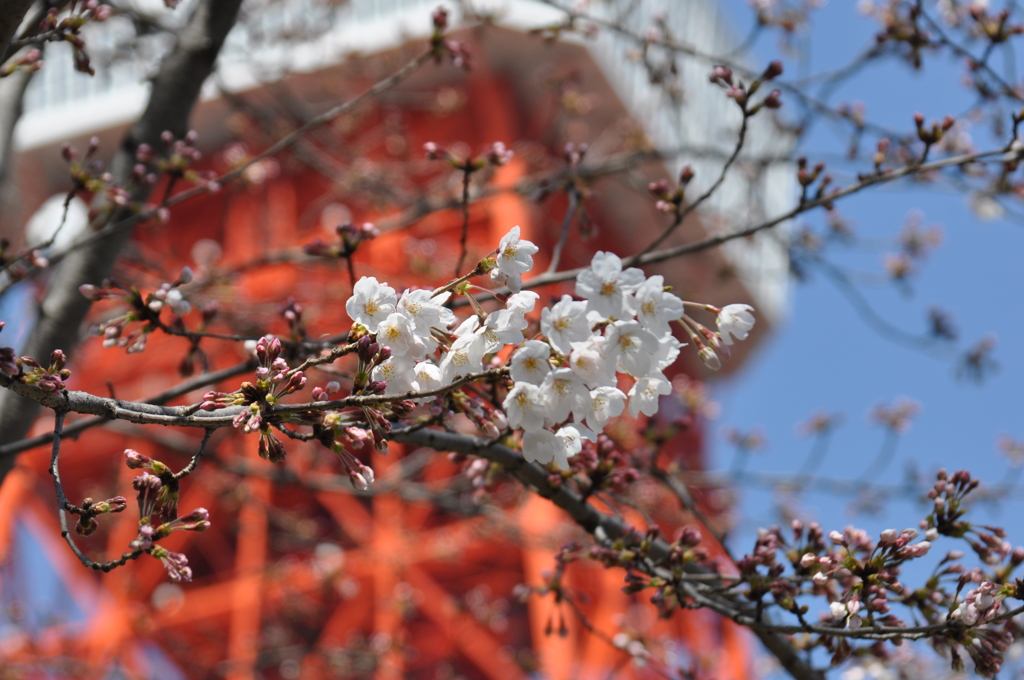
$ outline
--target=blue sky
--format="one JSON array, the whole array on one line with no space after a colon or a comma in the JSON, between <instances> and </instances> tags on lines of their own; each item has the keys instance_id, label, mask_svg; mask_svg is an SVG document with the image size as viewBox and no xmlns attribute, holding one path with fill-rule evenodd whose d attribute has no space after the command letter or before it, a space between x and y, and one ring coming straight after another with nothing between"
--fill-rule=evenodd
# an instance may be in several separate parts
<instances>
[{"instance_id":1,"label":"blue sky","mask_svg":"<svg viewBox=\"0 0 1024 680\"><path fill-rule=\"evenodd\" d=\"M971 212L966 196L946 188L924 189L903 183L848 198L837 206L865 243L892 238L915 208L924 213L924 224L941 223L945 241L912 279L909 294L890 287L861 288L874 310L892 324L910 332L923 332L928 308L937 305L951 312L965 346L990 333L998 337L995 357L1000 370L981 385L955 379L954 364L897 344L870 328L830 281L813 272L809 283L794 285L790 316L734 379L716 385L715 394L723 408L714 430L712 466L729 470L734 453L722 436L723 427L762 428L768 440L767 449L751 457L748 470L784 473L799 469L812 444L796 435L795 426L817 411L843 414L843 424L836 432L819 472L826 476L856 478L863 474L880 450L885 432L868 418L872 407L905 396L920 403L921 411L876 482L898 483L909 464L930 475L937 467L967 468L987 482L999 483L1007 473L1007 462L995 445L1001 434L1024 440L1024 323L1020 296L1024 289L1024 225L1006 220L981 221ZM927 59L921 73L892 58L862 72L834 93L829 102L863 100L870 120L901 130L912 130L912 115L920 110L929 121L965 111L972 100L960 83L962 65L944 57ZM806 37L810 69L801 68L793 57L785 58L787 79L844 65L871 43L879 25L858 14L852 2L833 2L814 14L814 23ZM919 504L892 501L876 516L852 515L849 497L806 492L801 505L802 515L835 529L851 522L870 530L914 525L925 512ZM739 514L762 523L775 521L771 491L740 487ZM846 144L830 127L818 124L802 147L812 163L842 152ZM867 249L837 256L834 261L857 271L882 272L881 251ZM974 519L1018 525L1021 494L1014 501L979 510ZM753 55L762 64L780 55L777 34L765 34L754 44ZM724 1L742 36L750 26L752 15L745 0ZM749 550L754 521L745 518L736 530L736 549ZM982 127L972 129L978 148L991 148L993 143ZM821 229L824 214L809 214L801 223ZM1024 543L1024 528L1010 529L1014 544ZM860 168L870 170L870 147L866 148ZM852 178L837 168L837 180L844 185Z\"/></svg>"}]
</instances>

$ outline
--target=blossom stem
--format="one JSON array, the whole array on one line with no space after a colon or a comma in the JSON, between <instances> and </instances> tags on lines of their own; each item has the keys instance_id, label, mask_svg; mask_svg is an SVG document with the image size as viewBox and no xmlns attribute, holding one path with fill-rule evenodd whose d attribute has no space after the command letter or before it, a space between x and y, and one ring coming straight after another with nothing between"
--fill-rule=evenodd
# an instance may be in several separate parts
<instances>
[{"instance_id":1,"label":"blossom stem","mask_svg":"<svg viewBox=\"0 0 1024 680\"><path fill-rule=\"evenodd\" d=\"M687 333L691 341L692 342L699 347L705 345L699 334L694 327L697 323L687 315L684 314L681 318L677 320L679 324ZM693 304L684 302L684 304Z\"/></svg>"},{"instance_id":2,"label":"blossom stem","mask_svg":"<svg viewBox=\"0 0 1024 680\"><path fill-rule=\"evenodd\" d=\"M431 298L436 297L442 293L454 290L457 286L473 277L485 273L479 263L473 270L462 276L456 278L444 285L434 290L431 295Z\"/></svg>"},{"instance_id":3,"label":"blossom stem","mask_svg":"<svg viewBox=\"0 0 1024 680\"><path fill-rule=\"evenodd\" d=\"M702 303L687 301L683 300L682 303L684 306L688 306L698 308L711 313L716 314L720 313L721 309L713 305Z\"/></svg>"}]
</instances>

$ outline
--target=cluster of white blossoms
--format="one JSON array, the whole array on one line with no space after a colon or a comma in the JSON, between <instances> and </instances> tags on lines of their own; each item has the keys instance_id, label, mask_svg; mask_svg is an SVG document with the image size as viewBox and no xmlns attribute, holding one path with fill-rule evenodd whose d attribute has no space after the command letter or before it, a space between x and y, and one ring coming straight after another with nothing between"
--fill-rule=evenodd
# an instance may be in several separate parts
<instances>
[{"instance_id":1,"label":"cluster of white blossoms","mask_svg":"<svg viewBox=\"0 0 1024 680\"><path fill-rule=\"evenodd\" d=\"M458 319L444 304L451 292L435 294L427 290L408 290L399 298L393 288L368 276L358 281L346 306L349 316L375 336L378 345L390 348L392 356L372 370L371 379L386 382L385 395L434 391L484 369L484 360L513 345L508 371L514 385L501 404L510 427L522 430L522 453L529 462L554 463L568 470L568 460L582 449L582 439L596 440L598 432L627 408L632 416L656 414L661 396L671 393L671 383L664 372L676 359L683 344L673 336L669 323L679 320L696 344L705 349L692 321L684 315L684 302L666 289L662 275L648 277L638 268L623 269L619 256L599 251L576 279L577 300L568 295L541 311L539 336L527 340L524 334L539 296L531 291L521 291L522 275L532 268L537 246L521 238L518 225L500 240L490 277L513 291L502 308L485 314L480 308L450 331ZM716 345L746 338L754 320L748 305L730 305L718 311L719 333L713 335Z\"/></svg>"}]
</instances>

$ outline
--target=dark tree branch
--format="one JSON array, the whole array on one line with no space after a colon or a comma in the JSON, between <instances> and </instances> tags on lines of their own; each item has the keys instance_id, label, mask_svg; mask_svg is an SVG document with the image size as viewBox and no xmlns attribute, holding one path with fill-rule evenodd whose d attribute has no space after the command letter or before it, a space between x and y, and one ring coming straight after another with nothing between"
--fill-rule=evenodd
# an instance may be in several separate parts
<instances>
[{"instance_id":1,"label":"dark tree branch","mask_svg":"<svg viewBox=\"0 0 1024 680\"><path fill-rule=\"evenodd\" d=\"M22 113L24 94L35 72L20 70L0 80L0 184L1 190L5 195L14 188L6 186L6 182L10 172L10 163L13 146L14 129Z\"/></svg>"},{"instance_id":2,"label":"dark tree branch","mask_svg":"<svg viewBox=\"0 0 1024 680\"><path fill-rule=\"evenodd\" d=\"M10 45L17 30L23 21L26 14L33 4L33 0L6 0L0 4L0 55L7 56Z\"/></svg>"},{"instance_id":3,"label":"dark tree branch","mask_svg":"<svg viewBox=\"0 0 1024 680\"><path fill-rule=\"evenodd\" d=\"M205 373L183 382L157 395L145 400L145 404L162 405L171 400L201 387L215 384L223 380L254 370L257 364L255 360L249 360L221 370ZM0 458L7 457L52 442L54 434L48 433L0 446ZM99 416L79 420L63 428L64 437L76 435L85 430L109 422L109 418Z\"/></svg>"},{"instance_id":4,"label":"dark tree branch","mask_svg":"<svg viewBox=\"0 0 1024 680\"><path fill-rule=\"evenodd\" d=\"M527 462L519 452L486 439L434 430L401 430L395 429L390 438L396 442L430 447L442 451L450 451L479 456L498 463L522 484L567 512L574 522L592 535L603 534L610 541L629 537L630 530L622 519L601 513L567 485L553 487L549 481L548 472L538 464ZM722 600L716 611L727 609L750 620L744 622L796 680L822 680L822 675L805 661L785 637L754 623L747 606L719 594L718 599ZM670 548L662 539L654 539L649 555L656 562L667 559ZM712 596L697 596L704 600L710 600Z\"/></svg>"}]
</instances>

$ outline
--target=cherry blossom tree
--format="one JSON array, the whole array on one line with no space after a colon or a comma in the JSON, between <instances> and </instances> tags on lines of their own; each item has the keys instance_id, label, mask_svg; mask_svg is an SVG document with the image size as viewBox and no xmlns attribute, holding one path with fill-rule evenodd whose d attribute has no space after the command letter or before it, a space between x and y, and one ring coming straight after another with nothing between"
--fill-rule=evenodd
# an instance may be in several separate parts
<instances>
[{"instance_id":1,"label":"cherry blossom tree","mask_svg":"<svg viewBox=\"0 0 1024 680\"><path fill-rule=\"evenodd\" d=\"M114 278L116 258L140 226L168 223L182 206L253 176L267 162L291 153L312 165L325 163L323 150L308 142L318 129L386 93L423 68L471 68L474 54L442 7L422 19L434 28L409 60L360 94L280 134L273 120L265 124L273 139L220 173L204 166L188 118L230 32L251 19L241 1L199 0L176 11L187 14L154 78L148 105L107 166L94 162L98 141L83 152L65 145L70 188L63 209L79 194L90 199L89 224L64 250L48 250L56 241L7 245L0 252L6 282L49 276L38 319L22 347L0 347L0 474L9 473L17 455L47 444L63 538L86 569L131 569L135 559L159 559L174 583L192 580L188 557L160 543L176 531L206 532L218 519L204 508L179 508L180 491L202 473L212 437L241 437L270 465L288 466L294 448L315 444L361 492L375 492L375 461L394 441L453 455L482 505L497 482L514 483L560 507L587 537L554 554L551 580L523 587L522 597L572 598L561 579L572 562L591 561L622 574L627 592L642 594L667 619L686 609L706 608L751 630L787 673L810 680L845 662L891 663L904 641L925 641L953 667L992 678L1021 634L1023 548L1008 543L1006 529L977 522L969 512L983 482L967 471L939 470L920 493L929 500L923 516L899 518L881 535L799 521L760 529L753 545L735 554L679 469L659 463L658 448L680 424L660 415L667 399L687 405L691 422L700 415L700 386L672 377L678 362L694 359L711 372L723 369L757 326L760 312L745 300L685 299L649 268L766 233L785 241L794 274L815 266L833 272L824 240L850 240L841 213L843 198L903 181L945 182L974 197L981 210L1002 210L1020 200L1024 87L1011 66L1024 24L1014 3L891 0L861 3L859 11L879 21L877 43L860 60L900 59L910 68L949 68L935 56L951 54L968 66L960 76L978 99L969 115L999 124L991 146L979 151L957 134L967 116L931 121L911 112L904 130L885 130L855 108L818 99L804 79L789 79L780 60L754 66L740 52L707 54L676 38L661 13L645 16L646 32L632 32L619 14L546 0L560 20L534 26L537 41L584 40L602 32L617 33L670 103L680 96L677 61L695 58L740 123L712 178L698 177L691 166L647 186L650 202L661 216L656 239L629 253L600 250L580 268L559 267L566 235L547 253L512 222L481 258L469 257L470 207L489 190L488 179L517 156L516 139L500 140L478 153L429 140L419 156L443 168L456 185L426 193L406 227L444 208L464 211L455 277L423 287L358 275L358 253L374 250L380 225L340 223L333 242L309 241L298 259L278 256L287 267L328 260L349 278L343 311L327 337L309 337L303 327L304 301L292 299L260 329L233 327L228 312L199 304L215 278L206 266L186 267L151 288ZM670 239L690 215L701 215L729 177L749 162L745 149L768 121L797 143L812 120L829 119L847 132L856 176L840 183L818 159L786 153L777 159L796 180L785 210L687 242ZM121 400L99 385L69 390L80 327L92 321L91 341L136 362L152 336L171 335L189 341L183 374L191 373L212 341L244 346L248 359L232 370L199 372L161 401ZM69 497L60 473L61 446L72 433L113 422L202 432L187 465L179 468L130 448L110 453L137 473L130 486L103 501ZM92 73L87 27L136 9L88 0L68 3L7 3L0 11L4 82L16 85L46 65L42 58L47 42L69 42L77 69ZM537 193L566 198L565 231L584 222L589 180L629 172L648 160L687 152L647 148L600 156L572 142L557 159L561 171L536 179ZM590 501L605 493L625 504L632 486L649 481L666 489L693 521L684 526L634 525ZM794 41L813 15L814 2L752 2L760 30ZM129 513L139 529L119 554L98 560L80 546L114 513ZM917 228L887 264L888 280L900 286L936 240ZM679 674L636 640L617 641L634 659ZM627 452L616 439L617 423L643 433L646 448ZM962 365L983 373L991 345L968 348ZM912 414L896 408L880 415L896 434ZM828 231L786 230L801 216L824 221ZM500 19L468 10L460 20L481 26ZM52 420L52 433L29 437L35 418ZM12 125L2 126L2 165L8 165ZM196 403L165 405L197 388L206 391ZM915 565L927 563L932 575L914 581ZM933 337L949 326L934 312ZM18 110L5 99L0 120Z\"/></svg>"}]
</instances>

